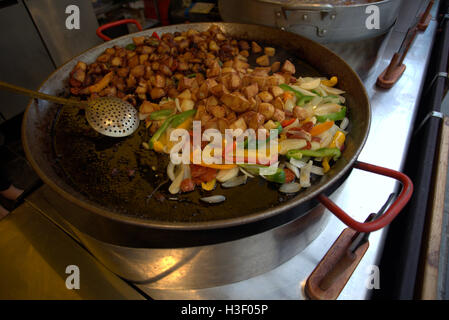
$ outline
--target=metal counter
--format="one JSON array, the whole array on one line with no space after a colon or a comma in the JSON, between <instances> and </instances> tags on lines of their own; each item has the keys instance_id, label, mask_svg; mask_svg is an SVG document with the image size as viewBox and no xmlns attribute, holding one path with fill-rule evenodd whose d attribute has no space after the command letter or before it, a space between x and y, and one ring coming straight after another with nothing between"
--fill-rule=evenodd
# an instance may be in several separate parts
<instances>
[{"instance_id":1,"label":"metal counter","mask_svg":"<svg viewBox=\"0 0 449 320\"><path fill-rule=\"evenodd\" d=\"M435 33L438 25L434 19L424 33L419 33L404 62L407 68L399 82L390 90L379 89L375 85L377 77L387 66L394 52L398 50L407 30L409 22L415 17L417 8L410 5L408 12L403 13L409 20L399 22L391 33L382 57L377 63L376 69L364 82L370 98L372 107L372 123L368 140L358 160L398 170L403 167L412 131ZM136 287L155 299L305 299L301 286L345 227L338 219L331 215L327 226L320 236L298 255L272 271L250 279L236 283L218 287L196 290L159 290L141 285ZM391 179L360 171L355 169L331 199L358 221L363 221L372 212L378 211L390 194L398 188L397 183ZM373 273L379 271L378 276L382 278L382 270L376 269L385 244L386 228L370 235L370 247L338 299L369 299L377 283L371 281ZM121 288L112 295L113 298L136 298L141 296L136 291L130 290L121 281L92 258L86 250L82 250L76 240L67 236L56 238L63 242L71 240L73 253L84 251L78 258L89 262L87 269L93 274L104 274L96 279L91 278L92 288L97 289L104 286L108 279ZM43 211L51 212L52 208L38 208L29 201L0 223L0 234L6 231L5 226L14 226L13 221L21 215L33 216L42 213L48 217ZM20 283L15 276L20 277L20 272L7 269L1 274L9 274L10 278L8 283L11 288ZM43 272L55 273L54 265L58 260L47 258ZM107 298L101 291L96 294L80 296L65 295L64 298ZM55 280L59 287L64 285L59 278L66 275L58 273ZM64 221L52 221L66 232ZM3 237L0 237L0 249L5 245ZM51 254L53 258L62 253L55 251ZM22 279L29 279L30 274L22 274ZM7 256L0 250L0 260ZM438 5L438 1L433 8L434 17ZM0 285L0 298L2 294L2 285ZM55 228L58 234L62 230ZM28 261L26 255L22 261ZM33 243L26 242L33 248Z\"/></svg>"}]
</instances>

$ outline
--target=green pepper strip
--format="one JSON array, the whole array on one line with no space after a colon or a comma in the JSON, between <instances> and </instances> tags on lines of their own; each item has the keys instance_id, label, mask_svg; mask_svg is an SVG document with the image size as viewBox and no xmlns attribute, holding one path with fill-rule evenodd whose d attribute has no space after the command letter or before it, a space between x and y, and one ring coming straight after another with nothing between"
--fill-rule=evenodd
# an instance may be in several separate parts
<instances>
[{"instance_id":1,"label":"green pepper strip","mask_svg":"<svg viewBox=\"0 0 449 320\"><path fill-rule=\"evenodd\" d=\"M171 109L163 109L165 110L161 110L153 112L149 116L151 120L157 120L155 121L162 120L163 120L168 117L173 113L173 110Z\"/></svg>"},{"instance_id":2,"label":"green pepper strip","mask_svg":"<svg viewBox=\"0 0 449 320\"><path fill-rule=\"evenodd\" d=\"M328 120L335 121L343 120L345 118L346 114L346 107L342 107L342 108L339 112L318 116L320 115L315 115L316 118L318 122L324 122Z\"/></svg>"},{"instance_id":3,"label":"green pepper strip","mask_svg":"<svg viewBox=\"0 0 449 320\"><path fill-rule=\"evenodd\" d=\"M194 74L190 74L185 77L189 78L195 78L196 77L196 73L192 73Z\"/></svg>"},{"instance_id":4,"label":"green pepper strip","mask_svg":"<svg viewBox=\"0 0 449 320\"><path fill-rule=\"evenodd\" d=\"M130 50L132 51L136 49L136 45L132 43L128 44L125 48L125 49Z\"/></svg>"},{"instance_id":5,"label":"green pepper strip","mask_svg":"<svg viewBox=\"0 0 449 320\"><path fill-rule=\"evenodd\" d=\"M290 91L296 94L298 100L297 105L303 105L306 103L311 101L314 97L315 96L309 96L305 95L299 91L294 89L291 87L285 84L282 84L278 86L285 91Z\"/></svg>"},{"instance_id":6,"label":"green pepper strip","mask_svg":"<svg viewBox=\"0 0 449 320\"><path fill-rule=\"evenodd\" d=\"M185 121L188 117L192 116L196 113L196 109L192 109L181 113L169 116L164 122L161 126L154 134L150 140L149 145L152 150L154 142L158 140L165 131L171 126L176 127L178 126Z\"/></svg>"},{"instance_id":7,"label":"green pepper strip","mask_svg":"<svg viewBox=\"0 0 449 320\"><path fill-rule=\"evenodd\" d=\"M277 168L276 172L274 174L270 175L264 175L264 178L269 181L281 184L285 183L286 178L284 169ZM270 168L267 166L265 166L253 164L239 164L243 169L247 170L250 174L260 175L260 169L263 168Z\"/></svg>"},{"instance_id":8,"label":"green pepper strip","mask_svg":"<svg viewBox=\"0 0 449 320\"><path fill-rule=\"evenodd\" d=\"M341 151L337 148L320 148L322 149L314 150L291 150L287 152L286 156L289 158L293 158L299 160L304 156L317 157L321 158L322 157L332 157L336 161L341 155Z\"/></svg>"}]
</instances>

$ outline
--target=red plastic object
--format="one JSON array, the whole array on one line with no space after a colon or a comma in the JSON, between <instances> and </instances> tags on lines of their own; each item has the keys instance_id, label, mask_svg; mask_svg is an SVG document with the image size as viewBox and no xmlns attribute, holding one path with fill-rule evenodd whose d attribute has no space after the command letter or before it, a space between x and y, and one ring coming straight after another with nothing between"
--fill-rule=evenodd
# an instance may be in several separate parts
<instances>
[{"instance_id":1,"label":"red plastic object","mask_svg":"<svg viewBox=\"0 0 449 320\"><path fill-rule=\"evenodd\" d=\"M160 20L160 23L165 26L170 24L169 19L169 12L170 0L158 0L157 3L158 8L155 8L155 1L153 0L144 0L144 4L145 8L144 10L146 19L147 18ZM157 11L159 12L159 16L158 18Z\"/></svg>"},{"instance_id":2,"label":"red plastic object","mask_svg":"<svg viewBox=\"0 0 449 320\"><path fill-rule=\"evenodd\" d=\"M362 162L356 162L354 167L362 170L394 178L402 183L402 190L395 202L390 207L382 216L372 222L364 223L359 222L351 218L349 215L323 194L320 194L317 198L321 203L344 223L351 228L359 232L369 233L380 229L391 223L392 221L406 205L410 199L413 192L413 184L409 177L400 172L382 167L377 166Z\"/></svg>"},{"instance_id":3,"label":"red plastic object","mask_svg":"<svg viewBox=\"0 0 449 320\"><path fill-rule=\"evenodd\" d=\"M120 20L105 24L101 26L96 30L96 34L101 38L106 41L112 40L111 39L111 38L103 34L102 31L109 29L109 28L125 24L132 23L136 25L139 30L140 31L144 30L143 29L139 22L137 20L133 19L122 19L124 20Z\"/></svg>"}]
</instances>

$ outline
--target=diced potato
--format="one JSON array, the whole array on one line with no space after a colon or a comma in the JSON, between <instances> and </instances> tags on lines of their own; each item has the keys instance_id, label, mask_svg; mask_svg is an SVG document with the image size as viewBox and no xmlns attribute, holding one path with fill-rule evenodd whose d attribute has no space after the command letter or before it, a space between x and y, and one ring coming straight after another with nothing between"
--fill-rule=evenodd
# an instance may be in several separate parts
<instances>
[{"instance_id":1,"label":"diced potato","mask_svg":"<svg viewBox=\"0 0 449 320\"><path fill-rule=\"evenodd\" d=\"M283 88L282 90L279 86L275 85L277 86L272 86L270 89L271 92L274 97L277 97L283 94Z\"/></svg>"},{"instance_id":2,"label":"diced potato","mask_svg":"<svg viewBox=\"0 0 449 320\"><path fill-rule=\"evenodd\" d=\"M156 88L151 89L150 94L152 99L158 99L164 96L165 96L166 93L165 93L164 89L156 87Z\"/></svg>"},{"instance_id":3,"label":"diced potato","mask_svg":"<svg viewBox=\"0 0 449 320\"><path fill-rule=\"evenodd\" d=\"M261 66L269 66L270 64L269 57L266 55L262 55L264 56L261 56L256 59L256 63Z\"/></svg>"},{"instance_id":4,"label":"diced potato","mask_svg":"<svg viewBox=\"0 0 449 320\"><path fill-rule=\"evenodd\" d=\"M217 105L213 105L209 106L209 104L206 108L206 110L216 118L224 118L226 114L226 111L224 107Z\"/></svg>"},{"instance_id":5,"label":"diced potato","mask_svg":"<svg viewBox=\"0 0 449 320\"><path fill-rule=\"evenodd\" d=\"M141 36L137 37L133 37L132 39L134 43L136 46L141 45L144 43L145 39L145 37L144 36Z\"/></svg>"},{"instance_id":6,"label":"diced potato","mask_svg":"<svg viewBox=\"0 0 449 320\"><path fill-rule=\"evenodd\" d=\"M275 108L280 110L283 111L284 109L284 104L283 100L279 97L277 97L274 101L273 105L274 105Z\"/></svg>"},{"instance_id":7,"label":"diced potato","mask_svg":"<svg viewBox=\"0 0 449 320\"><path fill-rule=\"evenodd\" d=\"M241 96L239 96L238 92L236 92L232 94L225 94L221 97L221 101L227 106L234 111L239 113L247 111L250 107L248 100L247 100Z\"/></svg>"},{"instance_id":8,"label":"diced potato","mask_svg":"<svg viewBox=\"0 0 449 320\"><path fill-rule=\"evenodd\" d=\"M119 57L114 57L111 61L111 65L115 67L118 67L122 65L122 59Z\"/></svg>"},{"instance_id":9,"label":"diced potato","mask_svg":"<svg viewBox=\"0 0 449 320\"><path fill-rule=\"evenodd\" d=\"M285 120L285 112L279 109L275 108L274 115L273 113L272 119L276 121L281 122Z\"/></svg>"},{"instance_id":10,"label":"diced potato","mask_svg":"<svg viewBox=\"0 0 449 320\"><path fill-rule=\"evenodd\" d=\"M138 78L142 77L145 73L145 66L143 65L138 65L131 69L130 74L137 78ZM164 86L165 84L165 78L164 80Z\"/></svg>"},{"instance_id":11,"label":"diced potato","mask_svg":"<svg viewBox=\"0 0 449 320\"><path fill-rule=\"evenodd\" d=\"M275 48L271 47L265 47L264 50L264 52L266 55L271 57L275 55Z\"/></svg>"},{"instance_id":12,"label":"diced potato","mask_svg":"<svg viewBox=\"0 0 449 320\"><path fill-rule=\"evenodd\" d=\"M159 105L155 104L146 100L145 99L139 108L139 112L143 114L148 114L159 110Z\"/></svg>"},{"instance_id":13,"label":"diced potato","mask_svg":"<svg viewBox=\"0 0 449 320\"><path fill-rule=\"evenodd\" d=\"M283 65L281 71L283 72L287 72L293 74L295 74L296 70L294 65L288 60L286 60Z\"/></svg>"},{"instance_id":14,"label":"diced potato","mask_svg":"<svg viewBox=\"0 0 449 320\"><path fill-rule=\"evenodd\" d=\"M239 118L229 126L231 130L232 129L235 130L240 129L244 131L248 128L247 127L245 120L243 118Z\"/></svg>"},{"instance_id":15,"label":"diced potato","mask_svg":"<svg viewBox=\"0 0 449 320\"><path fill-rule=\"evenodd\" d=\"M271 119L273 116L275 111L275 107L272 104L268 103L261 103L259 106L259 113L260 113L267 119Z\"/></svg>"},{"instance_id":16,"label":"diced potato","mask_svg":"<svg viewBox=\"0 0 449 320\"><path fill-rule=\"evenodd\" d=\"M181 94L179 94L178 98L181 99L191 99L191 91L188 89L184 90Z\"/></svg>"},{"instance_id":17,"label":"diced potato","mask_svg":"<svg viewBox=\"0 0 449 320\"><path fill-rule=\"evenodd\" d=\"M258 53L262 52L262 48L255 42L253 40L252 45L252 52L254 53Z\"/></svg>"},{"instance_id":18,"label":"diced potato","mask_svg":"<svg viewBox=\"0 0 449 320\"><path fill-rule=\"evenodd\" d=\"M274 62L271 66L271 71L274 73L279 71L280 69L280 63L281 62L278 61Z\"/></svg>"},{"instance_id":19,"label":"diced potato","mask_svg":"<svg viewBox=\"0 0 449 320\"><path fill-rule=\"evenodd\" d=\"M155 77L155 81L154 86L157 88L164 88L166 83L165 77L163 75L157 74Z\"/></svg>"},{"instance_id":20,"label":"diced potato","mask_svg":"<svg viewBox=\"0 0 449 320\"><path fill-rule=\"evenodd\" d=\"M256 96L259 90L257 82L252 84L244 88L243 91L245 95L248 99L253 97Z\"/></svg>"},{"instance_id":21,"label":"diced potato","mask_svg":"<svg viewBox=\"0 0 449 320\"><path fill-rule=\"evenodd\" d=\"M272 95L267 91L263 91L259 93L258 96L263 102L270 102L274 99Z\"/></svg>"}]
</instances>

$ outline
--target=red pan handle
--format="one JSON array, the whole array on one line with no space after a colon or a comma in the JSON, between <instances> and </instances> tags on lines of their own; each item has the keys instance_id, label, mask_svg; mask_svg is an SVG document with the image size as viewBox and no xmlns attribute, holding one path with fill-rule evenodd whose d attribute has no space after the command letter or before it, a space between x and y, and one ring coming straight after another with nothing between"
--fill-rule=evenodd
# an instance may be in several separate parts
<instances>
[{"instance_id":1,"label":"red pan handle","mask_svg":"<svg viewBox=\"0 0 449 320\"><path fill-rule=\"evenodd\" d=\"M378 230L390 224L393 220L409 201L413 192L413 184L410 178L404 174L400 172L382 167L377 166L362 162L355 162L354 167L355 168L374 173L394 178L402 183L402 190L398 197L386 212L379 218L371 222L363 223L357 221L353 219L344 211L333 202L329 198L323 194L318 195L317 198L321 203L344 223L351 228L357 231L368 233Z\"/></svg>"},{"instance_id":2,"label":"red pan handle","mask_svg":"<svg viewBox=\"0 0 449 320\"><path fill-rule=\"evenodd\" d=\"M137 20L133 19L124 19L120 20L105 24L96 29L96 33L99 37L106 41L108 41L112 39L101 32L112 27L118 26L124 24L132 23L136 25L139 30L140 31L144 30L143 29L139 22Z\"/></svg>"}]
</instances>

